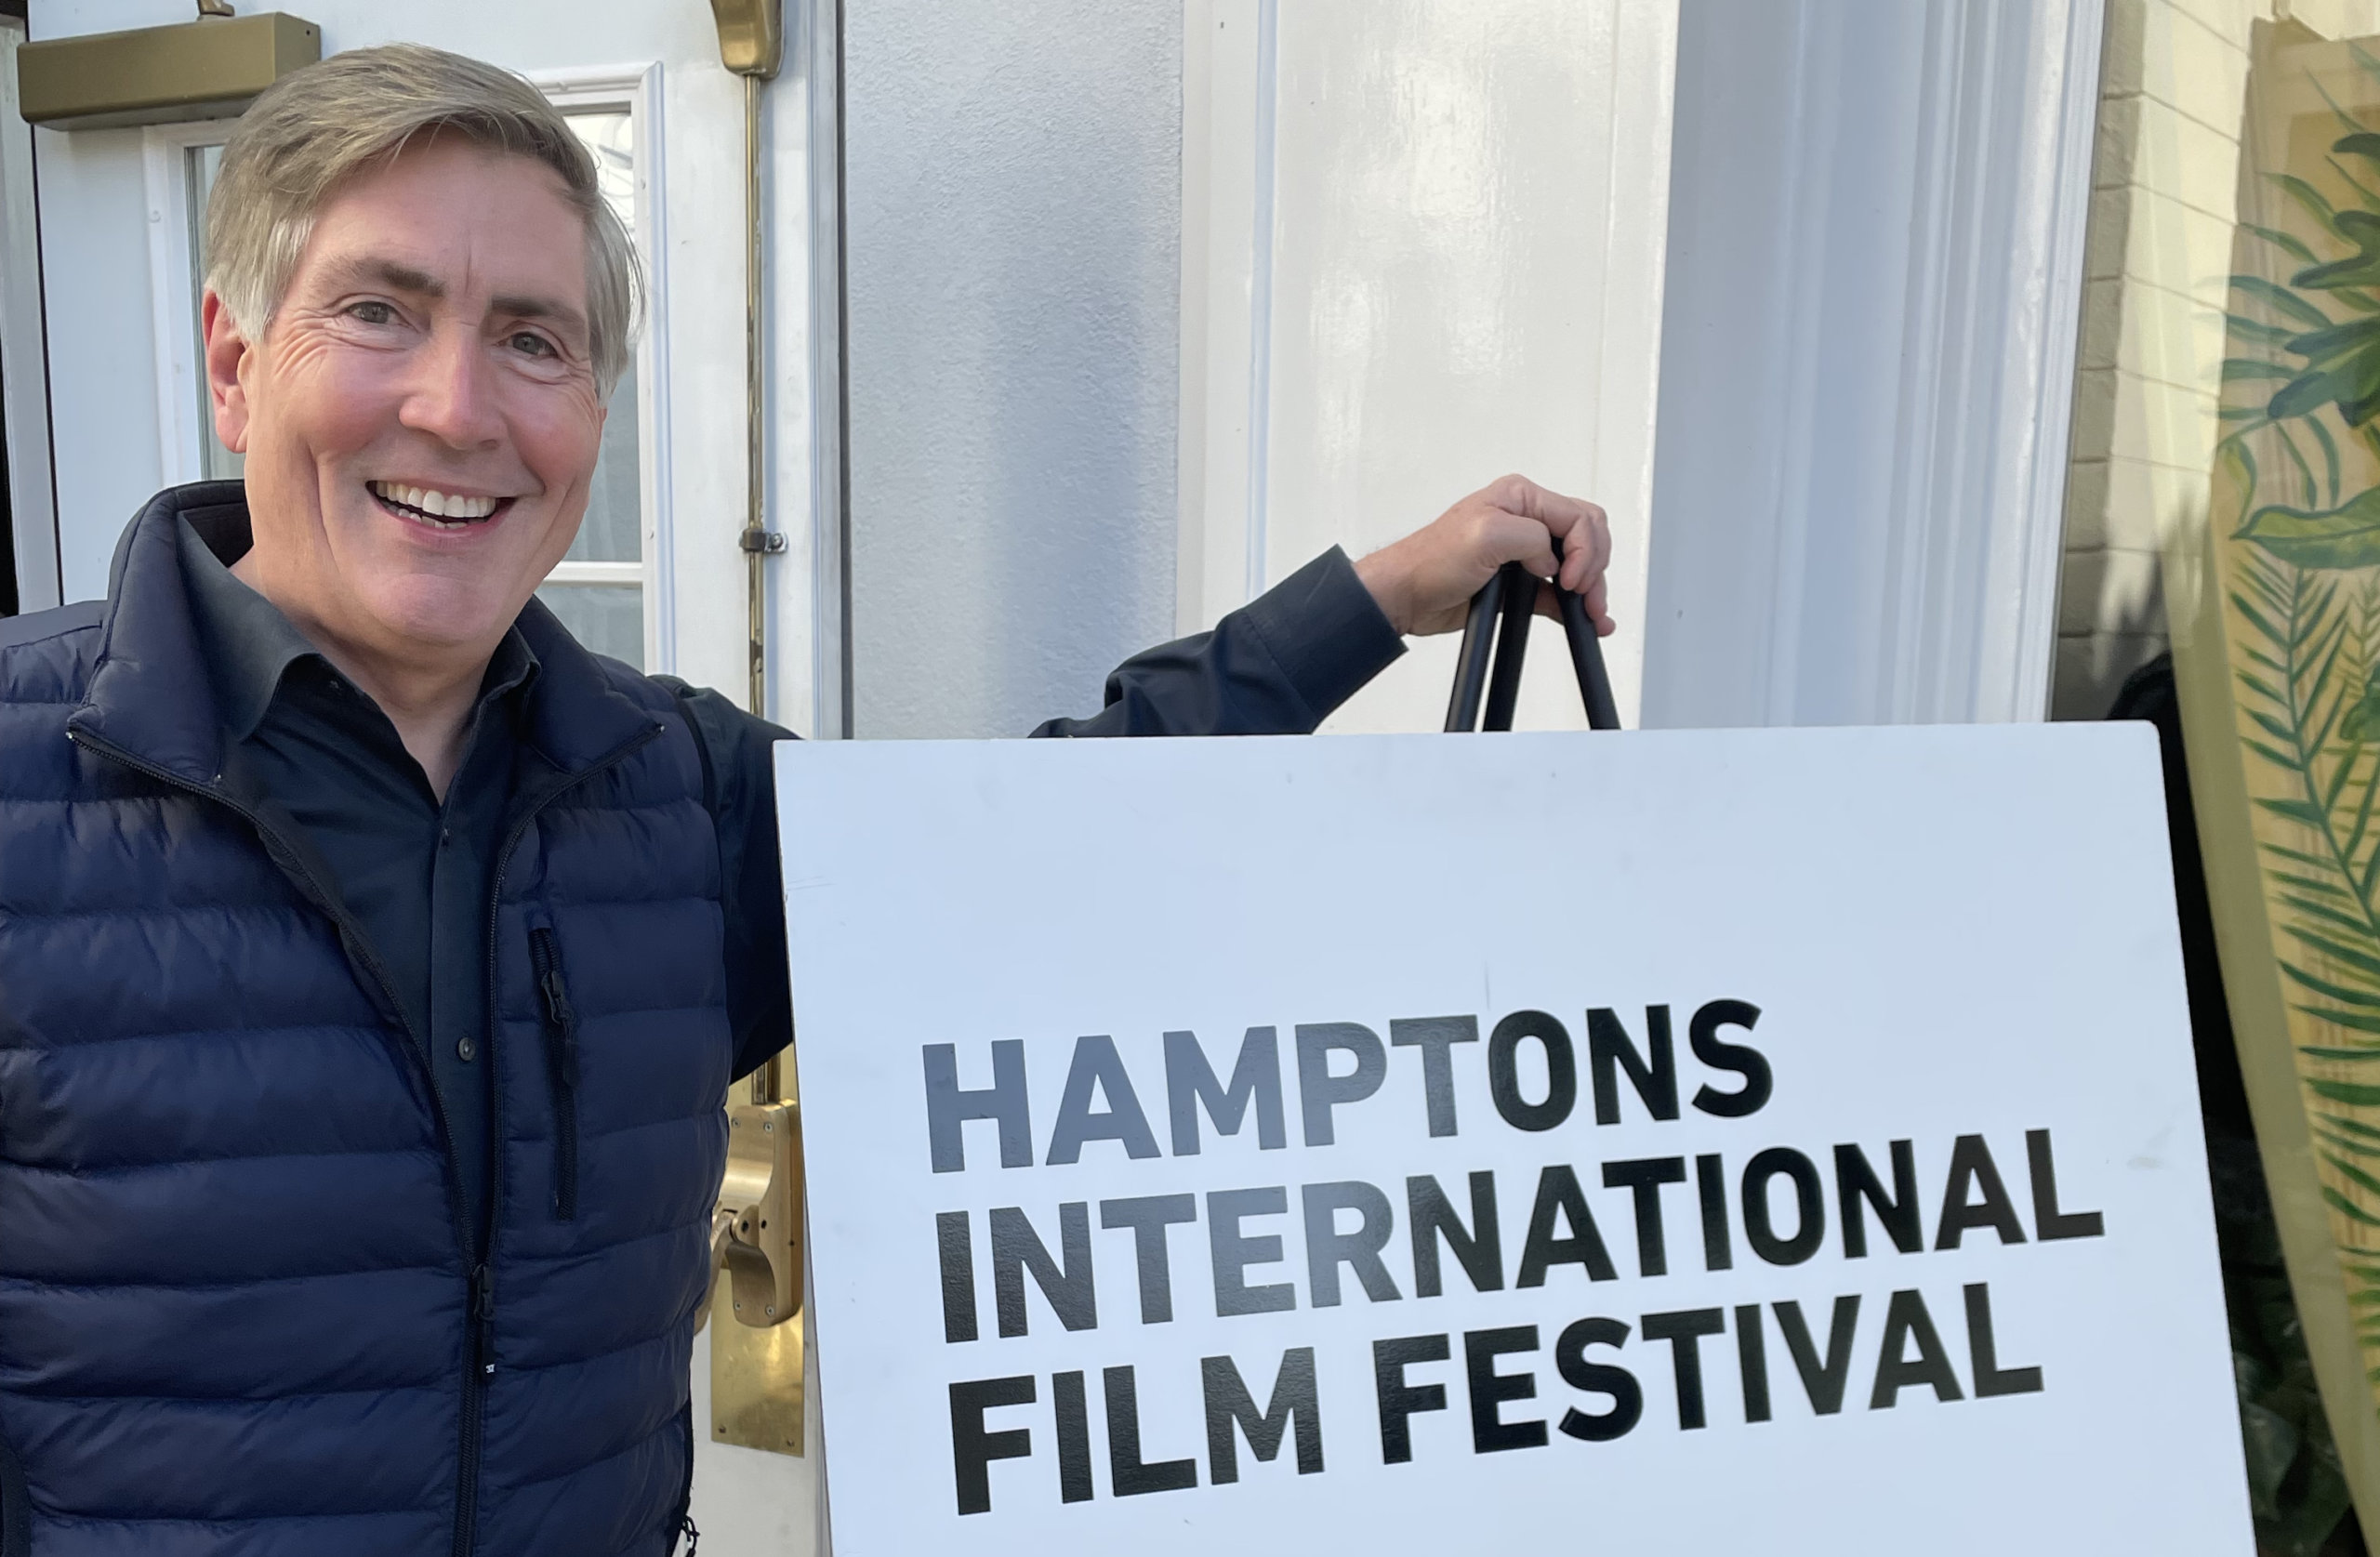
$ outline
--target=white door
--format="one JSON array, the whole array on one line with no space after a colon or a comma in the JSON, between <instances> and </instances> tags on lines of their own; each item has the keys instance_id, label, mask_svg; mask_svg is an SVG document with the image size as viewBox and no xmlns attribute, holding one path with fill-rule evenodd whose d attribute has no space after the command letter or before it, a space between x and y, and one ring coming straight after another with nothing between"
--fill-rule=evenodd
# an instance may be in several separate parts
<instances>
[{"instance_id":1,"label":"white door","mask_svg":"<svg viewBox=\"0 0 2380 1557\"><path fill-rule=\"evenodd\" d=\"M651 290L636 365L615 392L589 512L577 544L541 593L590 648L747 699L747 645L745 306L742 83L721 67L712 15L704 0L590 5L575 0L308 1L302 14L321 26L325 54L390 41L421 41L521 71L562 106L598 156L608 194L636 236ZM128 518L163 485L237 473L238 460L214 441L198 370L199 221L228 123L33 134L40 207L41 282L56 469L58 569L68 601L103 596L112 551ZM791 543L771 568L771 713L807 734L821 723L812 598L809 119L802 52L794 50L766 97L768 522ZM814 1457L792 1458L714 1444L699 1431L694 1516L719 1552L807 1552L812 1547ZM29 29L34 40L191 20L189 0L33 0ZM708 1348L698 1345L694 1382L698 1420L707 1414Z\"/></svg>"}]
</instances>

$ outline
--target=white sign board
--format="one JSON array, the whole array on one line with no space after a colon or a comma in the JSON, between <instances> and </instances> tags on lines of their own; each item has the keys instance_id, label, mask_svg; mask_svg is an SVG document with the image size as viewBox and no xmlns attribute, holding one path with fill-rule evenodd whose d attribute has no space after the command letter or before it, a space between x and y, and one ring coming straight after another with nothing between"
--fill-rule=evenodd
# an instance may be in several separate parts
<instances>
[{"instance_id":1,"label":"white sign board","mask_svg":"<svg viewBox=\"0 0 2380 1557\"><path fill-rule=\"evenodd\" d=\"M807 1162L821 1414L837 1555L1398 1551L2226 1554L2252 1550L2152 735L2137 725L1205 741L818 744L780 747L779 777Z\"/></svg>"}]
</instances>

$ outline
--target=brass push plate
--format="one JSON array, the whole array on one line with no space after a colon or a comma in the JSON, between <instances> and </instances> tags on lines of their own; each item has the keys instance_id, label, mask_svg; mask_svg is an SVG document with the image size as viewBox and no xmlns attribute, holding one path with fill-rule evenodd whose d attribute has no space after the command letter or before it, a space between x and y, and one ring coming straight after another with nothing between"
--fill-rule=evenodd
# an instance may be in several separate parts
<instances>
[{"instance_id":1,"label":"brass push plate","mask_svg":"<svg viewBox=\"0 0 2380 1557\"><path fill-rule=\"evenodd\" d=\"M715 1278L712 1324L708 1326L711 1363L711 1437L714 1442L796 1456L803 1455L805 1424L804 1339L806 1315L799 1313L786 1323L758 1328L717 1317L731 1313L733 1275L722 1270Z\"/></svg>"},{"instance_id":2,"label":"brass push plate","mask_svg":"<svg viewBox=\"0 0 2380 1557\"><path fill-rule=\"evenodd\" d=\"M54 39L19 46L20 112L27 122L60 129L99 128L236 116L261 92L283 76L321 59L322 39L318 25L281 12L243 17L210 18L184 24Z\"/></svg>"},{"instance_id":3,"label":"brass push plate","mask_svg":"<svg viewBox=\"0 0 2380 1557\"><path fill-rule=\"evenodd\" d=\"M804 1327L802 1312L802 1194L799 1104L790 1102L729 1105L730 1147L714 1224L715 1266L709 1313L713 1441L798 1456L804 1450Z\"/></svg>"}]
</instances>

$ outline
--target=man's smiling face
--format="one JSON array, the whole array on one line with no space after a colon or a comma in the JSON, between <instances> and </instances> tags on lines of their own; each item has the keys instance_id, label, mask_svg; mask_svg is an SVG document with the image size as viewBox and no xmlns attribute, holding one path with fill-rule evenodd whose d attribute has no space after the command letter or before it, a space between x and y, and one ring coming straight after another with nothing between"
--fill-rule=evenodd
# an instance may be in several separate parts
<instances>
[{"instance_id":1,"label":"man's smiling face","mask_svg":"<svg viewBox=\"0 0 2380 1557\"><path fill-rule=\"evenodd\" d=\"M430 139L349 184L325 203L262 341L248 341L211 293L204 314L219 437L242 454L256 548L239 569L325 647L384 661L486 654L570 544L584 514L605 414L589 349L585 226L558 175L539 163L445 136Z\"/></svg>"}]
</instances>

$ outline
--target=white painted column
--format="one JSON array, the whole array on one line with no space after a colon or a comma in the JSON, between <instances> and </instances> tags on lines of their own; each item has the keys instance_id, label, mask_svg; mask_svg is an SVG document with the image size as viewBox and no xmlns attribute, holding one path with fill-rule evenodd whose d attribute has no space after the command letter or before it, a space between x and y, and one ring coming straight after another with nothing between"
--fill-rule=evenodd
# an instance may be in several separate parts
<instances>
[{"instance_id":1,"label":"white painted column","mask_svg":"<svg viewBox=\"0 0 2380 1557\"><path fill-rule=\"evenodd\" d=\"M1191 0L1186 8L1179 627L1197 631L1336 542L1358 556L1429 521L1454 499L1513 469L1605 504L1615 529L1612 606L1623 627L1606 648L1622 715L1633 716L1640 665L1662 280L1676 0L1512 0L1484 7L1413 0ZM1327 729L1434 730L1443 718L1454 653L1452 638L1426 642L1352 702ZM1518 722L1527 727L1583 726L1578 693L1551 623L1531 662Z\"/></svg>"},{"instance_id":2,"label":"white painted column","mask_svg":"<svg viewBox=\"0 0 2380 1557\"><path fill-rule=\"evenodd\" d=\"M1683 0L1645 689L1646 724L1697 726L2040 719L2046 713L2102 14L2099 0Z\"/></svg>"}]
</instances>

